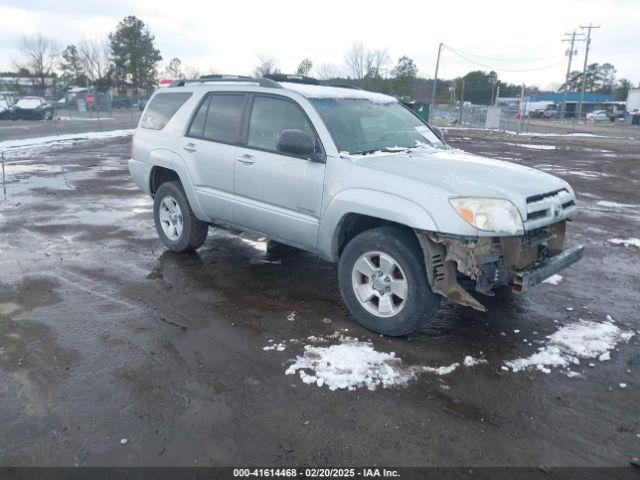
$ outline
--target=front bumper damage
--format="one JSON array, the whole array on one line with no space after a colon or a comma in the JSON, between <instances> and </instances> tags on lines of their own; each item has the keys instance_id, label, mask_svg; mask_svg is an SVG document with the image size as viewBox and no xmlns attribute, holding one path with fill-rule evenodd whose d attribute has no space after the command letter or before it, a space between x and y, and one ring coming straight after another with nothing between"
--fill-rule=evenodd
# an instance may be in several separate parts
<instances>
[{"instance_id":1,"label":"front bumper damage","mask_svg":"<svg viewBox=\"0 0 640 480\"><path fill-rule=\"evenodd\" d=\"M487 295L493 295L492 289L508 285L514 292L519 293L577 262L583 256L583 245L577 245L563 250L566 222L565 220L530 231L520 236L492 237L466 237L422 231L416 232L424 254L429 283L433 292L440 294L454 302L482 311L486 311L485 307L460 284L471 279L477 292Z\"/></svg>"}]
</instances>

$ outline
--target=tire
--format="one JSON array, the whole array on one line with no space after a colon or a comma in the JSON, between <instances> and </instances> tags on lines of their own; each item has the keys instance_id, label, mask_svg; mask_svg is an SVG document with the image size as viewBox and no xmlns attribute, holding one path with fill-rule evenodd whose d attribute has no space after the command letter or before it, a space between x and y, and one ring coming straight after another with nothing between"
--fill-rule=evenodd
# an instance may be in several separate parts
<instances>
[{"instance_id":1,"label":"tire","mask_svg":"<svg viewBox=\"0 0 640 480\"><path fill-rule=\"evenodd\" d=\"M208 231L208 224L198 219L194 214L182 187L179 182L172 181L163 183L157 190L154 199L154 219L157 232L163 244L170 250L176 252L185 252L192 251L200 247L206 239ZM169 207L173 207L172 211Z\"/></svg>"},{"instance_id":2,"label":"tire","mask_svg":"<svg viewBox=\"0 0 640 480\"><path fill-rule=\"evenodd\" d=\"M340 257L338 268L339 286L344 302L351 313L362 326L375 332L391 336L399 336L411 333L423 326L437 311L440 305L440 297L432 292L429 285L425 267L424 257L415 234L409 230L396 227L386 226L362 232L349 241ZM363 274L372 264L374 268L373 274L378 276L380 271L385 270L382 276L372 281L374 277ZM369 302L362 302L356 291L357 287L361 296L367 297L373 289L375 293ZM384 267L389 265L390 259L397 268L392 275L387 275L390 270ZM396 292L405 294L402 302ZM394 304L391 313L387 307L390 303ZM385 282L395 286L391 292L389 285L385 286ZM370 263L363 263L363 258L369 258ZM388 290L381 294L378 288ZM376 254L379 260L376 266ZM367 257L373 252L373 257ZM405 283L403 288L401 280Z\"/></svg>"}]
</instances>

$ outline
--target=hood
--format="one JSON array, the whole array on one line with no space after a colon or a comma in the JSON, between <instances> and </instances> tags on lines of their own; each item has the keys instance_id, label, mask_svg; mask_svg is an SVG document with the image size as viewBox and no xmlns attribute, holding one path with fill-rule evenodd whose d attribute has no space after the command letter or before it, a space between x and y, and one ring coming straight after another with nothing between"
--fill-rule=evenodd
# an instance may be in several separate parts
<instances>
[{"instance_id":1,"label":"hood","mask_svg":"<svg viewBox=\"0 0 640 480\"><path fill-rule=\"evenodd\" d=\"M351 157L356 164L438 187L451 193L456 196L503 198L510 200L522 211L526 212L526 201L527 197L560 189L569 186L564 180L541 171L505 161L501 161L467 153L457 149L425 148L408 153L377 154Z\"/></svg>"}]
</instances>

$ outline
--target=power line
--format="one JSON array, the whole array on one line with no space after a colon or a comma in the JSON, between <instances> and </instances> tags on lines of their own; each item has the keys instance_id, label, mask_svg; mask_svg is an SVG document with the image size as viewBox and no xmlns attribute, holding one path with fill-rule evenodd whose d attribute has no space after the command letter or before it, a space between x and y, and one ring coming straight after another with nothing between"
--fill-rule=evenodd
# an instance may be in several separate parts
<instances>
[{"instance_id":1,"label":"power line","mask_svg":"<svg viewBox=\"0 0 640 480\"><path fill-rule=\"evenodd\" d=\"M546 57L530 58L505 58L491 57L479 55L464 51L456 48L456 49L448 45L445 45L449 50L458 52L468 56L490 60L510 62L530 62L548 60L557 59L557 56Z\"/></svg>"},{"instance_id":2,"label":"power line","mask_svg":"<svg viewBox=\"0 0 640 480\"><path fill-rule=\"evenodd\" d=\"M456 55L471 63L493 70L498 71L510 72L519 73L530 72L548 69L552 68L564 63L564 59L558 62L552 64L539 67L535 68L525 69L510 69L498 67L493 66L482 63L469 58L458 51L451 48L451 47L444 45L447 49Z\"/></svg>"}]
</instances>

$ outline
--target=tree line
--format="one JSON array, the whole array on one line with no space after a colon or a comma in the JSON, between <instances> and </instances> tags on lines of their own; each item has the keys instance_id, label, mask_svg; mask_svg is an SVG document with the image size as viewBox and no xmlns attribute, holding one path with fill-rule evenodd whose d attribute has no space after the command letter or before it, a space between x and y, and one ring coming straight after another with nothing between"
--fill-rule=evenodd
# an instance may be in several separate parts
<instances>
[{"instance_id":1,"label":"tree line","mask_svg":"<svg viewBox=\"0 0 640 480\"><path fill-rule=\"evenodd\" d=\"M136 93L142 90L149 92L155 88L159 79L198 78L202 72L193 67L184 66L179 58L172 58L163 70L158 70L163 57L155 44L155 38L143 21L134 16L127 16L103 39L84 40L62 48L54 41L39 34L22 37L17 45L22 57L13 63L19 75L30 77L36 90L44 92L49 81L61 92L71 85L86 86L91 85L102 91L115 88L119 94ZM302 58L294 74L313 76L325 83L350 85L395 96L407 101L431 102L434 79L421 76L413 59L403 55L394 62L386 49L369 49L361 42L354 42L345 53L342 64L325 63L316 65L308 58ZM520 96L521 86L499 80L496 71L475 70L455 79L438 79L436 87L436 102L441 103L455 103L463 100L478 104L491 104L499 93L502 98ZM595 63L588 66L586 74L586 91L614 94L617 99L624 100L632 83L626 79L616 80L616 68L610 63L599 64ZM269 55L259 55L252 74L257 77L281 72L276 59ZM559 86L560 90L578 91L581 85L583 72L574 71L569 76L569 81ZM527 87L525 94L538 93L537 87ZM213 69L204 73L218 73Z\"/></svg>"},{"instance_id":2,"label":"tree line","mask_svg":"<svg viewBox=\"0 0 640 480\"><path fill-rule=\"evenodd\" d=\"M155 45L155 38L144 23L134 16L126 16L117 26L115 30L102 39L86 39L63 48L55 41L38 34L31 36L23 36L18 43L20 58L13 61L17 75L31 78L34 89L44 94L50 82L57 90L63 90L70 86L93 86L102 91L115 87L120 94L142 90L148 91L153 89L157 82L158 66L163 57Z\"/></svg>"}]
</instances>

